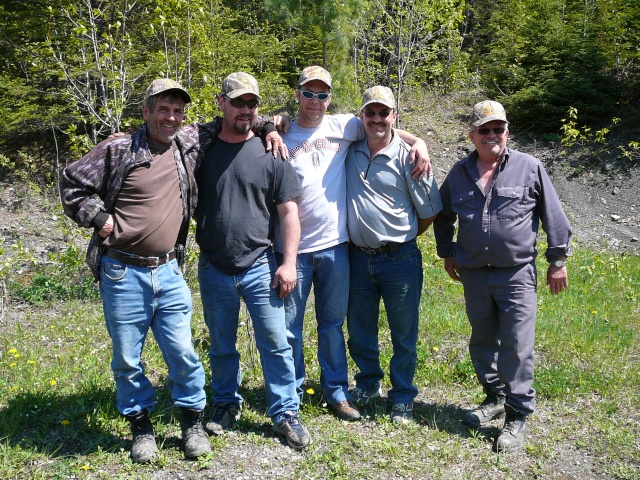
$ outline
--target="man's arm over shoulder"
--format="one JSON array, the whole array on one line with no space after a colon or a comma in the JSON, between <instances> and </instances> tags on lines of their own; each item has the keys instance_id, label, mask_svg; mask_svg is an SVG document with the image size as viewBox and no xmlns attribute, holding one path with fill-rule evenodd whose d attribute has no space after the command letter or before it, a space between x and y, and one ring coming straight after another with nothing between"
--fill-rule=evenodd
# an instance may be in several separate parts
<instances>
[{"instance_id":1,"label":"man's arm over shoulder","mask_svg":"<svg viewBox=\"0 0 640 480\"><path fill-rule=\"evenodd\" d=\"M62 173L59 182L61 202L65 213L81 227L93 227L98 226L93 222L99 214L105 212L104 201L107 191L113 159L121 152L128 151L131 143L129 136L122 136L117 138L107 139L96 146L85 156L65 168Z\"/></svg>"}]
</instances>

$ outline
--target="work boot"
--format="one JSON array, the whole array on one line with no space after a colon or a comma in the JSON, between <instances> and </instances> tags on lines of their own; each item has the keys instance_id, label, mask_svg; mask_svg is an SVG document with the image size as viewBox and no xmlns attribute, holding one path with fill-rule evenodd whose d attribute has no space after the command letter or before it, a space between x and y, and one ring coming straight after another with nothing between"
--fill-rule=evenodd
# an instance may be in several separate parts
<instances>
[{"instance_id":1,"label":"work boot","mask_svg":"<svg viewBox=\"0 0 640 480\"><path fill-rule=\"evenodd\" d=\"M508 453L519 450L524 447L527 430L526 416L518 413L510 413L512 409L508 409L508 413L506 415L504 426L500 434L496 439L494 445L494 451L498 453Z\"/></svg>"},{"instance_id":2,"label":"work boot","mask_svg":"<svg viewBox=\"0 0 640 480\"><path fill-rule=\"evenodd\" d=\"M492 392L488 392L486 397L479 407L466 413L462 420L463 423L469 426L478 428L484 426L492 420L504 417L505 413L505 397L496 394Z\"/></svg>"},{"instance_id":3,"label":"work boot","mask_svg":"<svg viewBox=\"0 0 640 480\"><path fill-rule=\"evenodd\" d=\"M152 425L149 419L148 411L145 409L136 414L124 416L130 423L133 438L132 443L131 458L134 463L146 463L155 457L158 450L155 439Z\"/></svg>"},{"instance_id":4,"label":"work boot","mask_svg":"<svg viewBox=\"0 0 640 480\"><path fill-rule=\"evenodd\" d=\"M194 458L212 452L208 436L202 424L204 410L198 410L185 408L181 408L182 414L181 428L182 430L182 438L185 455L188 458Z\"/></svg>"}]
</instances>

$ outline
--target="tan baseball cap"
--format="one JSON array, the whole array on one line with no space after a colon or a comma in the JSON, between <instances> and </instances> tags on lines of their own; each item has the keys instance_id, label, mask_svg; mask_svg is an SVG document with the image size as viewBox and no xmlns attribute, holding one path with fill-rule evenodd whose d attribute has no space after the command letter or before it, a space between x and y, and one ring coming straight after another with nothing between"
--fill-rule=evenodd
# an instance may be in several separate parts
<instances>
[{"instance_id":1,"label":"tan baseball cap","mask_svg":"<svg viewBox=\"0 0 640 480\"><path fill-rule=\"evenodd\" d=\"M309 82L314 80L318 80L324 82L330 89L332 86L332 81L331 76L328 71L323 68L319 66L311 66L304 69L300 75L298 85L301 86Z\"/></svg>"},{"instance_id":2,"label":"tan baseball cap","mask_svg":"<svg viewBox=\"0 0 640 480\"><path fill-rule=\"evenodd\" d=\"M187 91L178 83L171 79L165 78L154 80L147 89L145 95L145 102L151 97L170 90L175 90L180 92L184 98L186 104L191 102L191 98Z\"/></svg>"},{"instance_id":3,"label":"tan baseball cap","mask_svg":"<svg viewBox=\"0 0 640 480\"><path fill-rule=\"evenodd\" d=\"M393 93L389 87L382 86L378 85L370 88L365 91L363 95L362 104L360 111L370 104L375 103L379 103L384 105L392 109L395 109L395 99Z\"/></svg>"},{"instance_id":4,"label":"tan baseball cap","mask_svg":"<svg viewBox=\"0 0 640 480\"><path fill-rule=\"evenodd\" d=\"M506 113L503 106L498 102L489 100L485 100L475 105L470 120L471 126L476 127L492 121L500 121L507 122Z\"/></svg>"},{"instance_id":5,"label":"tan baseball cap","mask_svg":"<svg viewBox=\"0 0 640 480\"><path fill-rule=\"evenodd\" d=\"M221 95L232 99L245 94L253 94L260 100L259 89L257 81L252 75L242 72L234 72L226 77L223 81Z\"/></svg>"}]
</instances>

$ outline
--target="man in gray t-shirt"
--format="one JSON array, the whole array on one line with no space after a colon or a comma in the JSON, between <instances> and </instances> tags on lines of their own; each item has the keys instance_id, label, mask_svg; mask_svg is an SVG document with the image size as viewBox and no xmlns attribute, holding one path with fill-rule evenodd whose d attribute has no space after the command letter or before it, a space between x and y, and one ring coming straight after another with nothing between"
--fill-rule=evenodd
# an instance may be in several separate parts
<instances>
[{"instance_id":1,"label":"man in gray t-shirt","mask_svg":"<svg viewBox=\"0 0 640 480\"><path fill-rule=\"evenodd\" d=\"M205 320L209 330L214 414L205 427L210 434L222 434L238 419L242 398L238 391L241 382L240 357L236 345L240 299L244 299L252 320L267 393L267 408L275 432L284 437L293 449L303 449L309 444L310 436L298 417L299 399L296 391L294 365L291 348L287 340L283 299L296 285L296 255L299 243L300 229L296 200L302 190L297 174L290 164L265 152L261 142L254 135L251 129L256 121L260 95L255 77L239 71L226 77L217 100L223 115L222 130L213 146L209 149L197 174L197 180L201 195L196 213L197 221L196 239L200 247L199 280ZM280 221L283 241L283 261L278 267L271 244L274 237L274 220L277 215Z\"/></svg>"}]
</instances>

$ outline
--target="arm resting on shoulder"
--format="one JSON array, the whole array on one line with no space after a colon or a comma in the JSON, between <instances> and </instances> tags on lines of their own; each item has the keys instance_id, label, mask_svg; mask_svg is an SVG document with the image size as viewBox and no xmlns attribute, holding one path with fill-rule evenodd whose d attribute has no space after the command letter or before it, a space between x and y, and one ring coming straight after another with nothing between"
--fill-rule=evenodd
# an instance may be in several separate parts
<instances>
[{"instance_id":1,"label":"arm resting on shoulder","mask_svg":"<svg viewBox=\"0 0 640 480\"><path fill-rule=\"evenodd\" d=\"M409 158L410 164L416 163L414 167L411 171L412 178L421 178L425 175L430 176L432 171L430 159L426 143L418 137L404 130L395 129L399 137L408 144L412 146Z\"/></svg>"}]
</instances>

